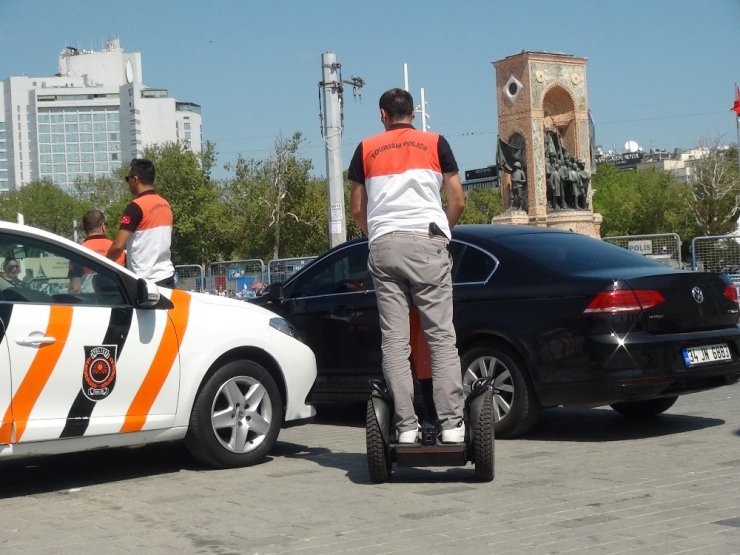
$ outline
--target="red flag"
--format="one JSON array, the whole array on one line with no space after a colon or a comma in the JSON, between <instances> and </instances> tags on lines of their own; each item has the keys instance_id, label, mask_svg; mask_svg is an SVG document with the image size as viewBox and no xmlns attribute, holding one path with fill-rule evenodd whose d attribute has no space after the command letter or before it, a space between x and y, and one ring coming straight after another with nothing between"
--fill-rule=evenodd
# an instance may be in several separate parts
<instances>
[{"instance_id":1,"label":"red flag","mask_svg":"<svg viewBox=\"0 0 740 555\"><path fill-rule=\"evenodd\" d=\"M735 111L738 117L740 117L740 88L736 83L736 99L733 106L731 110Z\"/></svg>"}]
</instances>

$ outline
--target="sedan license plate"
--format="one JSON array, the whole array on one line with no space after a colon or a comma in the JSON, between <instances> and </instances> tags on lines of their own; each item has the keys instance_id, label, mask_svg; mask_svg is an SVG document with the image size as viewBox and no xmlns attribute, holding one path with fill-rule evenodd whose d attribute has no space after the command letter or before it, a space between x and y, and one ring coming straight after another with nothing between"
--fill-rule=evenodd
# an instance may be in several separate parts
<instances>
[{"instance_id":1,"label":"sedan license plate","mask_svg":"<svg viewBox=\"0 0 740 555\"><path fill-rule=\"evenodd\" d=\"M726 344L715 344L706 346L687 348L683 349L683 355L686 366L691 367L707 363L722 361L727 361L732 359L730 351Z\"/></svg>"}]
</instances>

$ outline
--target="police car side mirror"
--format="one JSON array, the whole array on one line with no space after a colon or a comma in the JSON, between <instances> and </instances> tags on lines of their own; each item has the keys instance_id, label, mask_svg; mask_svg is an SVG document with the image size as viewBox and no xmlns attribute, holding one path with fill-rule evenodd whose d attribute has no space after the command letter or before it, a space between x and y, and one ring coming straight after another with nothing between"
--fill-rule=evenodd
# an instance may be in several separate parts
<instances>
[{"instance_id":1,"label":"police car side mirror","mask_svg":"<svg viewBox=\"0 0 740 555\"><path fill-rule=\"evenodd\" d=\"M137 294L136 303L138 307L145 308L154 308L159 303L161 295L160 294L157 285L142 278L137 280Z\"/></svg>"}]
</instances>

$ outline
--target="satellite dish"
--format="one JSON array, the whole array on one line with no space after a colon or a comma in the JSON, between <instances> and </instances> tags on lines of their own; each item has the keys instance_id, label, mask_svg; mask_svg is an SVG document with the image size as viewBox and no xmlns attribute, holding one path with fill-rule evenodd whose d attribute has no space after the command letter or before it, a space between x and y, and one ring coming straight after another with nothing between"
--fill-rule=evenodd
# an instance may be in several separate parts
<instances>
[{"instance_id":1,"label":"satellite dish","mask_svg":"<svg viewBox=\"0 0 740 555\"><path fill-rule=\"evenodd\" d=\"M624 150L627 152L633 153L637 152L641 150L639 145L636 141L632 140L628 140L624 145Z\"/></svg>"}]
</instances>

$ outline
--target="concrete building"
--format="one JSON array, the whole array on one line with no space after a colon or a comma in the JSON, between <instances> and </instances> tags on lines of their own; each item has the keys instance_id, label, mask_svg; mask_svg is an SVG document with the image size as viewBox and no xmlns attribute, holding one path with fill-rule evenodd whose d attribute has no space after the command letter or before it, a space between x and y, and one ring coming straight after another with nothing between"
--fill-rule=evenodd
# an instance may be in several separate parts
<instances>
[{"instance_id":1,"label":"concrete building","mask_svg":"<svg viewBox=\"0 0 740 555\"><path fill-rule=\"evenodd\" d=\"M191 102L181 102L169 97L167 90L147 88L142 81L141 53L125 53L117 39L111 39L102 51L88 51L67 47L59 55L59 71L54 77L13 76L0 83L0 192L17 189L35 180L50 179L65 190L70 190L77 176L107 176L134 157L141 156L146 146L166 142L180 142L195 152L200 152L202 145L200 106Z\"/></svg>"}]
</instances>

